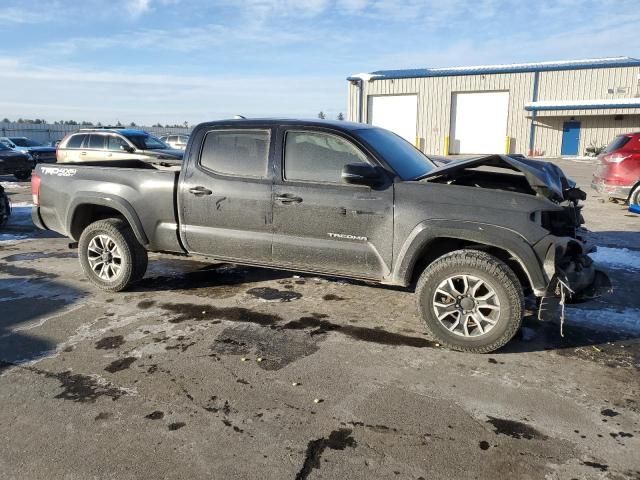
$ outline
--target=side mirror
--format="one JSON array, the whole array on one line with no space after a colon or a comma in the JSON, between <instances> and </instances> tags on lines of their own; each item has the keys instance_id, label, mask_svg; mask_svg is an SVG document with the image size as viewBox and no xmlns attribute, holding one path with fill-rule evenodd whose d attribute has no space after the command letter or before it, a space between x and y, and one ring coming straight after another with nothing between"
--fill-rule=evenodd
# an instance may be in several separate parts
<instances>
[{"instance_id":1,"label":"side mirror","mask_svg":"<svg viewBox=\"0 0 640 480\"><path fill-rule=\"evenodd\" d=\"M354 163L352 164L348 164L344 166L341 175L343 182L350 184L374 186L381 184L383 180L383 176L376 167L370 165L365 163Z\"/></svg>"},{"instance_id":2,"label":"side mirror","mask_svg":"<svg viewBox=\"0 0 640 480\"><path fill-rule=\"evenodd\" d=\"M132 147L127 145L120 145L120 149L129 153L132 153L136 150Z\"/></svg>"}]
</instances>

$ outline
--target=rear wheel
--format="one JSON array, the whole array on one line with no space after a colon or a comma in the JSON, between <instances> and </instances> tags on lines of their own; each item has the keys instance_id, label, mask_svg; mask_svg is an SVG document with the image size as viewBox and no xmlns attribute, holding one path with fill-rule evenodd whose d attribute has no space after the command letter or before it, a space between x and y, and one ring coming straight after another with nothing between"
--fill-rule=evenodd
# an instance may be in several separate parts
<instances>
[{"instance_id":1,"label":"rear wheel","mask_svg":"<svg viewBox=\"0 0 640 480\"><path fill-rule=\"evenodd\" d=\"M629 204L636 204L636 205L640 204L640 186L637 186L631 193L629 197Z\"/></svg>"},{"instance_id":2,"label":"rear wheel","mask_svg":"<svg viewBox=\"0 0 640 480\"><path fill-rule=\"evenodd\" d=\"M26 181L30 179L31 177L31 170L26 170L28 171L19 171L14 173L14 175L18 180L22 181Z\"/></svg>"},{"instance_id":3,"label":"rear wheel","mask_svg":"<svg viewBox=\"0 0 640 480\"><path fill-rule=\"evenodd\" d=\"M455 350L477 353L486 353L499 349L511 340L520 327L522 321L524 300L522 287L516 275L504 262L485 252L473 250L457 250L441 257L428 266L420 277L416 290L419 311L430 334L443 345Z\"/></svg>"},{"instance_id":4,"label":"rear wheel","mask_svg":"<svg viewBox=\"0 0 640 480\"><path fill-rule=\"evenodd\" d=\"M143 246L138 242L130 226L124 220L117 218L95 221L85 228L80 237L79 244L79 257L84 273L91 282L102 290L111 291L121 291L143 277L146 271L148 260L147 253Z\"/></svg>"}]
</instances>

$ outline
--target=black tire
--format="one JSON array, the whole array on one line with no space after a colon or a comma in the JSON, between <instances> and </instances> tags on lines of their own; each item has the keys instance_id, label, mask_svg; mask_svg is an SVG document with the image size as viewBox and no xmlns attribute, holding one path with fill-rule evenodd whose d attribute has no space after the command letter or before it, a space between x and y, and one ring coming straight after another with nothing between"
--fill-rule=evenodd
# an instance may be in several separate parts
<instances>
[{"instance_id":1,"label":"black tire","mask_svg":"<svg viewBox=\"0 0 640 480\"><path fill-rule=\"evenodd\" d=\"M512 269L499 259L485 252L474 250L458 250L442 256L429 265L420 276L416 291L419 312L430 335L444 346L454 350L476 353L487 353L499 349L512 339L521 326L524 308L524 298L522 286ZM483 334L476 336L465 336L451 332L436 316L436 292L442 283L457 275L469 275L481 280L493 290L500 306L495 316L495 324ZM472 320L471 329L475 328Z\"/></svg>"},{"instance_id":2,"label":"black tire","mask_svg":"<svg viewBox=\"0 0 640 480\"><path fill-rule=\"evenodd\" d=\"M631 193L629 197L628 202L630 205L633 204L640 204L640 186L637 186Z\"/></svg>"},{"instance_id":3,"label":"black tire","mask_svg":"<svg viewBox=\"0 0 640 480\"><path fill-rule=\"evenodd\" d=\"M14 174L15 178L21 181L26 181L30 179L32 174L31 170L27 170L29 171L22 171L14 172Z\"/></svg>"},{"instance_id":4,"label":"black tire","mask_svg":"<svg viewBox=\"0 0 640 480\"><path fill-rule=\"evenodd\" d=\"M4 227L4 226L8 221L11 211L10 203L7 196L4 192L4 188L0 186L0 228Z\"/></svg>"},{"instance_id":5,"label":"black tire","mask_svg":"<svg viewBox=\"0 0 640 480\"><path fill-rule=\"evenodd\" d=\"M102 290L114 292L122 291L138 280L142 279L146 271L148 263L147 251L137 240L133 231L125 220L118 218L111 218L94 222L85 228L80 237L78 249L79 257L82 268L87 278L95 285ZM119 250L121 259L119 272L116 277L110 280L102 278L91 268L89 260L89 246L92 240L100 235L109 237L116 245Z\"/></svg>"}]
</instances>

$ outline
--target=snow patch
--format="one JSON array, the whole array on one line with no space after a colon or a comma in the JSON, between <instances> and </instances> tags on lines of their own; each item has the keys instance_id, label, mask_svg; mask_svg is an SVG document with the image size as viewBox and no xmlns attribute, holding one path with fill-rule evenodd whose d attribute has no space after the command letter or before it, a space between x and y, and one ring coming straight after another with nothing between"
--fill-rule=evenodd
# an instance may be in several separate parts
<instances>
[{"instance_id":1,"label":"snow patch","mask_svg":"<svg viewBox=\"0 0 640 480\"><path fill-rule=\"evenodd\" d=\"M30 187L31 186L27 184L27 185L14 182L0 182L0 186L1 186L6 190L16 190L25 189Z\"/></svg>"},{"instance_id":2,"label":"snow patch","mask_svg":"<svg viewBox=\"0 0 640 480\"><path fill-rule=\"evenodd\" d=\"M640 309L632 308L626 308L620 311L608 308L596 310L591 310L574 307L567 307L566 311L567 315L566 322L573 325L591 328L595 330L605 330L623 333L636 334L640 333Z\"/></svg>"},{"instance_id":3,"label":"snow patch","mask_svg":"<svg viewBox=\"0 0 640 480\"><path fill-rule=\"evenodd\" d=\"M615 269L623 269L640 270L640 251L632 250L625 248L598 247L597 251L588 255L597 263Z\"/></svg>"}]
</instances>

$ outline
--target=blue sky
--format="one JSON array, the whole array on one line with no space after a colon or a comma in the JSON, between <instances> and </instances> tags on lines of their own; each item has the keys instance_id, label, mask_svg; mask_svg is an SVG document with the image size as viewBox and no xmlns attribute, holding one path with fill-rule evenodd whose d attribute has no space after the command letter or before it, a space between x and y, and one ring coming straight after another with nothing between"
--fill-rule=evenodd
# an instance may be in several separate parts
<instances>
[{"instance_id":1,"label":"blue sky","mask_svg":"<svg viewBox=\"0 0 640 480\"><path fill-rule=\"evenodd\" d=\"M250 116L313 116L322 109L331 117L346 110L347 75L381 69L431 67L570 59L640 54L640 10L638 0L298 0L0 0L0 117L22 118L68 119L110 122L165 123L197 122L228 117L238 113Z\"/></svg>"}]
</instances>

